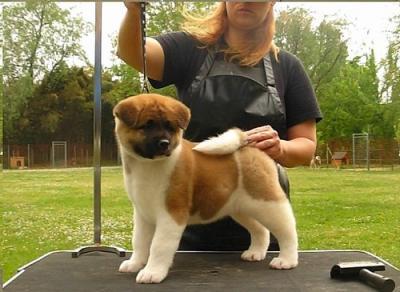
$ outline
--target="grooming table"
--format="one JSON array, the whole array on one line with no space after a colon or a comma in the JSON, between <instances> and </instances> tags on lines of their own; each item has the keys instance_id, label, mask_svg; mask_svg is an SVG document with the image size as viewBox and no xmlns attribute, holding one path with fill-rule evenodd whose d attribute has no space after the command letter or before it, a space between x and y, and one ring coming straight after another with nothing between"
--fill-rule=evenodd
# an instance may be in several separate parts
<instances>
[{"instance_id":1,"label":"grooming table","mask_svg":"<svg viewBox=\"0 0 400 292\"><path fill-rule=\"evenodd\" d=\"M400 291L400 271L378 257L363 251L303 251L299 253L299 265L296 269L283 271L268 269L268 263L277 252L270 252L266 260L259 262L245 262L240 259L240 253L178 252L168 277L160 284L143 285L134 283L136 274L125 274L117 272L121 262L130 257L130 252L123 257L104 252L96 252L84 254L77 258L72 258L71 251L52 252L28 264L20 269L18 274L5 284L4 292L20 292L29 291L48 292L61 292L72 291L76 292L107 291L113 292L126 291L224 291L291 291L377 291L363 283L356 280L335 280L330 278L330 269L334 264L344 261L380 261L386 264L386 270L378 273L392 278L396 283L395 291Z\"/></svg>"}]
</instances>

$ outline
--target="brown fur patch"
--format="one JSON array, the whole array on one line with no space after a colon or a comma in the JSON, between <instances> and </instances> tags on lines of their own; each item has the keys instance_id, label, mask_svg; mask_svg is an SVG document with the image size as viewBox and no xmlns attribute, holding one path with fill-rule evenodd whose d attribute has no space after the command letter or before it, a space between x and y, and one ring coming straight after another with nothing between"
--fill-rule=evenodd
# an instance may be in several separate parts
<instances>
[{"instance_id":1,"label":"brown fur patch","mask_svg":"<svg viewBox=\"0 0 400 292\"><path fill-rule=\"evenodd\" d=\"M195 159L194 186L193 203L191 211L191 215L199 213L200 217L205 220L210 219L215 216L222 207L226 204L233 192L238 186L238 174L239 174L236 162L233 155L221 155L223 156L206 155L192 150Z\"/></svg>"},{"instance_id":2,"label":"brown fur patch","mask_svg":"<svg viewBox=\"0 0 400 292\"><path fill-rule=\"evenodd\" d=\"M167 191L166 201L167 209L179 225L187 224L192 203L193 185L193 156L191 155L190 142L183 140L182 151L176 166L171 176L169 187Z\"/></svg>"},{"instance_id":3,"label":"brown fur patch","mask_svg":"<svg viewBox=\"0 0 400 292\"><path fill-rule=\"evenodd\" d=\"M250 195L251 196L256 199L260 199L268 201L285 199L286 197L281 187L280 186L277 172L277 168L273 160L260 150L249 146L242 148L239 152L239 160L241 165L243 185Z\"/></svg>"},{"instance_id":4,"label":"brown fur patch","mask_svg":"<svg viewBox=\"0 0 400 292\"><path fill-rule=\"evenodd\" d=\"M142 132L143 131L136 130L129 127L123 122L118 119L120 118L115 118L115 131L116 137L120 146L131 148L133 146L131 145L139 144L143 142L145 138Z\"/></svg>"},{"instance_id":5,"label":"brown fur patch","mask_svg":"<svg viewBox=\"0 0 400 292\"><path fill-rule=\"evenodd\" d=\"M140 94L142 95L131 96L119 102L114 108L113 112L115 116L125 123L126 126L131 127L139 127L151 119L158 120L162 119L170 121L173 125L182 129L186 129L190 119L190 110L182 103L170 97L163 96L156 94Z\"/></svg>"},{"instance_id":6,"label":"brown fur patch","mask_svg":"<svg viewBox=\"0 0 400 292\"><path fill-rule=\"evenodd\" d=\"M183 146L181 156L171 177L171 184L168 190L167 201L167 208L178 224L185 224L190 216L198 213L203 220L208 220L215 216L218 212L228 201L232 193L238 187L238 170L233 155L213 156L205 155L192 150L194 144L183 139Z\"/></svg>"}]
</instances>

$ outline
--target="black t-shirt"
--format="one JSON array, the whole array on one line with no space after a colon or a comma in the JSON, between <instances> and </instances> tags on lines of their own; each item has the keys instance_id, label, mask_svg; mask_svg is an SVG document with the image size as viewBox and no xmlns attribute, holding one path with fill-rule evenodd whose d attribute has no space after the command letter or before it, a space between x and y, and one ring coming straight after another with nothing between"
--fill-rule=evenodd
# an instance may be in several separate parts
<instances>
[{"instance_id":1,"label":"black t-shirt","mask_svg":"<svg viewBox=\"0 0 400 292\"><path fill-rule=\"evenodd\" d=\"M285 106L286 116L286 124L287 128L311 119L318 121L322 118L313 88L301 62L293 55L284 51L280 51L279 56L279 62L271 58L274 73L276 88ZM161 81L149 80L154 87L159 88L173 84L177 87L179 94L185 93L197 75L209 51L192 37L182 32L173 32L156 37L156 39L161 45L163 49L165 58L163 80ZM230 219L227 218L211 224L192 226L185 231L181 242L180 249L187 250L243 250L249 247L250 239L248 232L242 227ZM258 68L253 68L252 72L263 72ZM275 244L273 249L277 249Z\"/></svg>"},{"instance_id":2,"label":"black t-shirt","mask_svg":"<svg viewBox=\"0 0 400 292\"><path fill-rule=\"evenodd\" d=\"M318 122L322 117L311 82L300 60L295 56L281 49L278 56L278 62L273 58L271 59L276 83L276 87L285 105L287 126L289 128L310 119L314 119ZM192 37L186 33L180 32L172 32L155 37L163 49L165 59L163 81L149 80L153 87L158 88L173 84L179 89L185 89L189 87L201 67L208 52L208 50Z\"/></svg>"}]
</instances>

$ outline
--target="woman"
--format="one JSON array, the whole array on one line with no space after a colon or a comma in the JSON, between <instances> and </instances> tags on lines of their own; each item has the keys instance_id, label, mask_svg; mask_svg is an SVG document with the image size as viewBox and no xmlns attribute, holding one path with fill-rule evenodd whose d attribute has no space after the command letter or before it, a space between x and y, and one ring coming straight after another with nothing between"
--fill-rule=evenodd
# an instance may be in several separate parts
<instances>
[{"instance_id":1,"label":"woman","mask_svg":"<svg viewBox=\"0 0 400 292\"><path fill-rule=\"evenodd\" d=\"M146 39L147 72L151 83L154 87L159 88L172 84L176 86L179 98L191 109L192 117L190 124L185 134L186 138L193 141L199 141L220 133L232 127L238 127L247 131L249 144L262 150L279 164L288 167L310 164L316 148L316 124L322 117L309 79L300 61L294 56L277 48L273 42L275 23L273 12L274 0L265 2L224 2L217 4L216 8L208 17L200 19L190 17L184 26L184 32L174 32ZM197 250L242 250L248 247L250 240L246 231L229 218L213 224L188 228L182 239L181 248ZM120 27L118 43L118 56L128 64L142 72L142 60L140 22L140 7L138 3L126 3L127 13Z\"/></svg>"}]
</instances>

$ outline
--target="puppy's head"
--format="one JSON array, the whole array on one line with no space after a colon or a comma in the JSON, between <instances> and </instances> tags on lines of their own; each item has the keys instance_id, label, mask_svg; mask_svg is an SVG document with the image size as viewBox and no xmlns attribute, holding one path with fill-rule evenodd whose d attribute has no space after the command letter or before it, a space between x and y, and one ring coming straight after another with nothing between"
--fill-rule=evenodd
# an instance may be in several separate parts
<instances>
[{"instance_id":1,"label":"puppy's head","mask_svg":"<svg viewBox=\"0 0 400 292\"><path fill-rule=\"evenodd\" d=\"M172 98L155 94L143 94L129 97L119 102L114 108L113 112L115 119L115 131L117 139L121 147L131 156L149 159L163 158L171 155L172 151L178 146L182 137L183 131L188 125L190 118L190 111L184 104Z\"/></svg>"}]
</instances>

